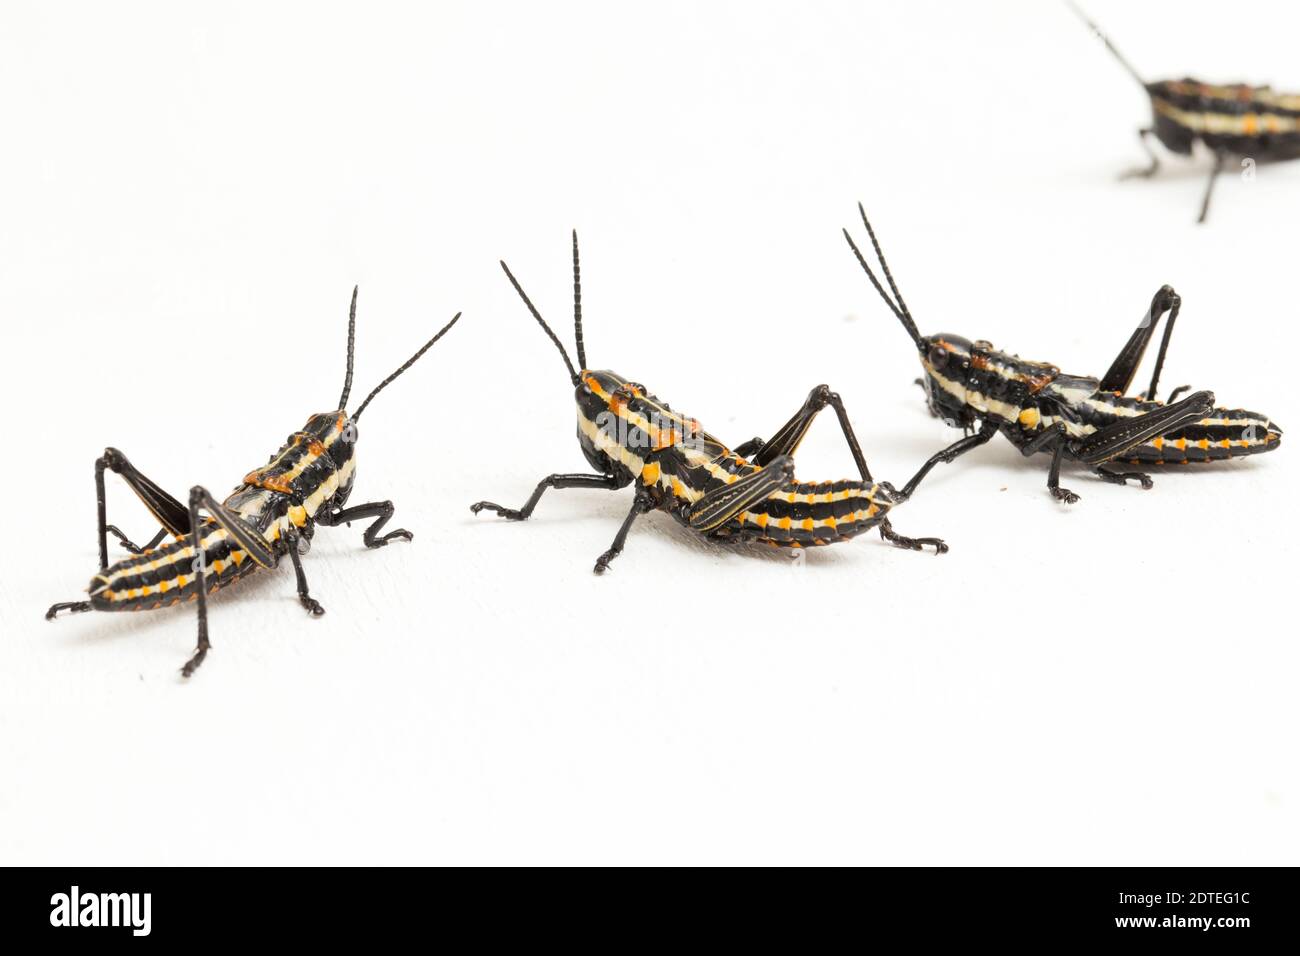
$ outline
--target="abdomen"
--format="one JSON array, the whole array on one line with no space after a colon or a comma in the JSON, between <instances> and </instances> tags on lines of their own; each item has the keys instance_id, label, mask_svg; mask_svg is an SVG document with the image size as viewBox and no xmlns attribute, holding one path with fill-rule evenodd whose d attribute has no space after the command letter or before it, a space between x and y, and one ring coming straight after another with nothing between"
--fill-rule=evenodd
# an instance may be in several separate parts
<instances>
[{"instance_id":1,"label":"abdomen","mask_svg":"<svg viewBox=\"0 0 1300 956\"><path fill-rule=\"evenodd\" d=\"M878 485L870 485L854 480L815 483L792 482L713 532L715 537L732 540L760 542L780 547L800 547L824 545L851 538L878 525L894 502L888 491Z\"/></svg>"},{"instance_id":2,"label":"abdomen","mask_svg":"<svg viewBox=\"0 0 1300 956\"><path fill-rule=\"evenodd\" d=\"M1198 422L1170 432L1134 448L1118 460L1139 464L1174 464L1225 460L1271 451L1280 445L1282 429L1271 423L1267 417L1247 410L1217 408Z\"/></svg>"},{"instance_id":3,"label":"abdomen","mask_svg":"<svg viewBox=\"0 0 1300 956\"><path fill-rule=\"evenodd\" d=\"M197 597L196 552L194 535L188 535L142 554L126 558L94 576L89 585L90 601L93 608L104 611L151 610ZM248 554L231 541L225 531L209 521L200 530L204 553L207 592L211 593L238 580L258 567Z\"/></svg>"}]
</instances>

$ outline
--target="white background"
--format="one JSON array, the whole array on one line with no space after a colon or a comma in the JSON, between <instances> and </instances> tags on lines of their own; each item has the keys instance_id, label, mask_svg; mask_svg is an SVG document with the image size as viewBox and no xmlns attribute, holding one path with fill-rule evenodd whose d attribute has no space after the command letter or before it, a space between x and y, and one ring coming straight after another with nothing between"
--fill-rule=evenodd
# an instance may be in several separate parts
<instances>
[{"instance_id":1,"label":"white background","mask_svg":"<svg viewBox=\"0 0 1300 956\"><path fill-rule=\"evenodd\" d=\"M1082 502L1063 508L1045 492L1045 458L1025 461L1002 439L935 473L894 519L902 533L943 535L953 550L942 558L890 549L875 535L789 560L698 544L664 514L643 520L608 576L590 573L629 505L630 492L553 491L525 526L468 512L483 496L517 506L545 473L583 470L564 367L498 271L502 256L568 339L570 227L580 229L590 363L633 377L731 443L776 430L820 381L842 392L876 476L899 482L956 434L925 414L912 345L860 274L839 233L866 201L922 332L956 331L1082 374L1103 372L1164 281L1185 298L1164 384L1215 388L1220 400L1294 423L1295 259L1300 163L1222 179L1208 226L1193 225L1208 161L1171 161L1156 181L1117 183L1116 173L1143 160L1133 131L1148 118L1145 97L1063 5L943 3L341 6L5 4L0 23L0 303L6 419L0 657L0 861L15 863L451 862L1295 863L1299 846L1294 624L1295 449L1225 466L1160 474L1149 493L1067 474ZM78 599L96 564L92 460L111 444L180 498L197 482L223 494L339 392L351 285L360 283L357 390L367 390L458 309L463 322L365 415L355 502L392 497L415 543L365 551L360 528L320 530L306 570L325 617L303 614L287 567L224 592L212 603L213 655L191 682L177 675L195 640L192 609L42 621L50 602ZM1095 3L1090 8L1144 73L1300 87L1294 4ZM799 452L803 479L849 477L853 465L829 414ZM109 516L140 541L153 531L143 507L114 482Z\"/></svg>"}]
</instances>

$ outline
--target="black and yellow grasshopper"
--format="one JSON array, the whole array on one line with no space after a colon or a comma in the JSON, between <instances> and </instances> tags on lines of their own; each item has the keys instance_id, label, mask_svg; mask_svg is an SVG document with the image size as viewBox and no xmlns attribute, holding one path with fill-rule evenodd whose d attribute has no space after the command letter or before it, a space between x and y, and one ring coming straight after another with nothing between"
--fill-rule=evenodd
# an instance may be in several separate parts
<instances>
[{"instance_id":1,"label":"black and yellow grasshopper","mask_svg":"<svg viewBox=\"0 0 1300 956\"><path fill-rule=\"evenodd\" d=\"M863 271L914 342L925 374L921 380L932 414L967 432L967 436L930 458L917 477L941 462L949 462L1002 432L1026 457L1040 451L1053 454L1047 484L1054 497L1071 504L1080 497L1058 484L1063 458L1079 461L1104 480L1122 485L1132 480L1149 489L1153 483L1146 473L1113 471L1112 463L1155 465L1216 461L1267 452L1279 447L1282 431L1266 417L1253 411L1215 407L1215 394L1202 390L1176 401L1187 385L1174 390L1166 403L1156 400L1159 380L1182 300L1169 285L1157 290L1147 313L1102 379L1061 373L1058 367L994 349L988 341L973 341L948 333L922 337L895 283L861 203L861 216L892 297L886 292L846 228L844 235ZM1167 313L1166 324L1149 388L1135 397L1126 395L1159 321Z\"/></svg>"},{"instance_id":2,"label":"black and yellow grasshopper","mask_svg":"<svg viewBox=\"0 0 1300 956\"><path fill-rule=\"evenodd\" d=\"M367 548L379 548L394 540L412 540L405 528L378 534L394 513L392 501L378 501L344 507L354 487L357 423L365 408L386 386L408 369L459 320L459 313L392 374L379 383L350 416L345 410L352 386L357 295L354 288L349 314L345 381L337 409L311 415L302 429L291 433L267 464L250 472L226 499L220 503L202 486L192 487L186 506L137 470L121 451L109 447L95 464L98 523L99 571L89 583L89 600L54 604L45 616L51 620L60 612L150 610L188 600L197 600L198 646L181 671L188 678L203 661L210 647L207 620L207 595L232 584L258 569L274 569L287 554L295 571L300 602L314 617L325 611L309 593L300 555L307 553L316 525L329 527L374 518L362 536ZM137 547L120 530L106 522L105 471L118 473L163 527L145 546ZM133 556L109 565L106 539L111 532ZM169 533L175 540L160 544Z\"/></svg>"},{"instance_id":3,"label":"black and yellow grasshopper","mask_svg":"<svg viewBox=\"0 0 1300 956\"><path fill-rule=\"evenodd\" d=\"M1075 3L1068 3L1123 67L1145 90L1151 102L1152 125L1139 130L1140 142L1150 161L1148 166L1126 173L1125 177L1149 178L1158 171L1160 163L1148 140L1152 135L1170 152L1188 157L1197 141L1202 143L1214 154L1214 163L1204 193L1198 222L1205 222L1214 184L1231 159L1239 158L1245 166L1300 158L1300 95L1278 93L1268 86L1253 86L1246 84L1209 84L1190 78L1147 83L1101 31Z\"/></svg>"},{"instance_id":4,"label":"black and yellow grasshopper","mask_svg":"<svg viewBox=\"0 0 1300 956\"><path fill-rule=\"evenodd\" d=\"M731 449L703 429L698 421L675 411L641 386L611 371L591 371L587 365L582 326L580 274L576 231L573 236L574 320L578 367L503 261L502 268L526 306L560 352L576 391L578 444L595 473L550 475L541 481L527 501L517 510L482 500L471 507L474 514L486 508L510 520L527 520L548 488L583 488L613 490L635 485L633 504L610 548L598 558L593 571L601 574L621 551L636 517L655 509L668 512L689 529L713 540L754 542L795 549L843 541L876 527L893 545L919 551L927 544L940 554L948 548L939 538L906 538L894 532L887 514L911 495L924 472L901 489L873 480L840 396L825 385L815 387L795 415L766 442L756 438ZM861 478L812 483L795 480L793 455L817 415L828 406L834 409Z\"/></svg>"}]
</instances>

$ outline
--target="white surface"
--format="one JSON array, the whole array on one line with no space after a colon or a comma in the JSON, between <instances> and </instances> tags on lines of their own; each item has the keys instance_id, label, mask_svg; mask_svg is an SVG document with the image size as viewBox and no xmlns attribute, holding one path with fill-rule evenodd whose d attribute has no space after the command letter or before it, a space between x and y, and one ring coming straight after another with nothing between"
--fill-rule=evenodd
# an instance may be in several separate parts
<instances>
[{"instance_id":1,"label":"white surface","mask_svg":"<svg viewBox=\"0 0 1300 956\"><path fill-rule=\"evenodd\" d=\"M1155 182L1118 184L1115 173L1142 160L1133 130L1147 118L1143 95L1061 5L908 4L567 6L441 4L423 9L7 5L0 17L0 281L6 421L0 659L0 861L17 863L452 862L1296 863L1295 448L1227 467L1162 474L1150 493L1068 474L1083 502L1065 509L1044 491L1046 459L1024 462L1002 439L933 475L895 520L902 533L944 535L953 551L942 558L896 551L874 536L809 554L805 565L698 545L663 514L644 520L606 578L589 571L627 509L630 493L552 492L526 526L468 513L478 497L518 505L547 472L583 469L563 366L497 269L504 255L542 310L569 337L569 227L581 231L589 357L641 382L733 443L775 430L822 380L842 391L876 475L899 482L955 434L924 413L911 345L853 263L839 233L864 199L923 332L962 332L1079 373L1102 373L1163 281L1186 302L1164 383L1215 388L1220 398L1295 423L1294 224L1300 216L1300 164L1262 168L1254 183L1225 176L1207 228L1192 225L1208 163L1171 161ZM179 497L196 482L223 493L339 391L347 296L360 283L357 388L367 390L458 308L463 323L366 413L355 501L392 497L415 543L367 553L359 528L320 531L306 570L327 615L310 621L296 602L289 568L223 593L212 605L213 655L189 684L176 674L195 640L192 610L42 621L50 602L77 599L95 567L92 459L110 443ZM1090 7L1142 71L1299 87L1293 4L1096 3ZM853 465L828 414L799 451L802 478L848 477ZM114 482L110 518L144 539L148 515Z\"/></svg>"}]
</instances>

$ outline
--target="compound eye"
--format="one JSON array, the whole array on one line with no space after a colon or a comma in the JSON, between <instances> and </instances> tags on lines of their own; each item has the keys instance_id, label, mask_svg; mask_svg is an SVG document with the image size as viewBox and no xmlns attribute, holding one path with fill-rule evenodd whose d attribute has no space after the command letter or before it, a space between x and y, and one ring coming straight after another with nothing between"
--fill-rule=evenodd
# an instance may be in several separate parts
<instances>
[{"instance_id":1,"label":"compound eye","mask_svg":"<svg viewBox=\"0 0 1300 956\"><path fill-rule=\"evenodd\" d=\"M645 391L634 383L628 383L621 386L613 392L613 397L616 402L620 404L626 404L643 393Z\"/></svg>"},{"instance_id":2,"label":"compound eye","mask_svg":"<svg viewBox=\"0 0 1300 956\"><path fill-rule=\"evenodd\" d=\"M947 365L950 353L944 348L936 344L931 346L928 357L931 365L936 369L943 369Z\"/></svg>"}]
</instances>

